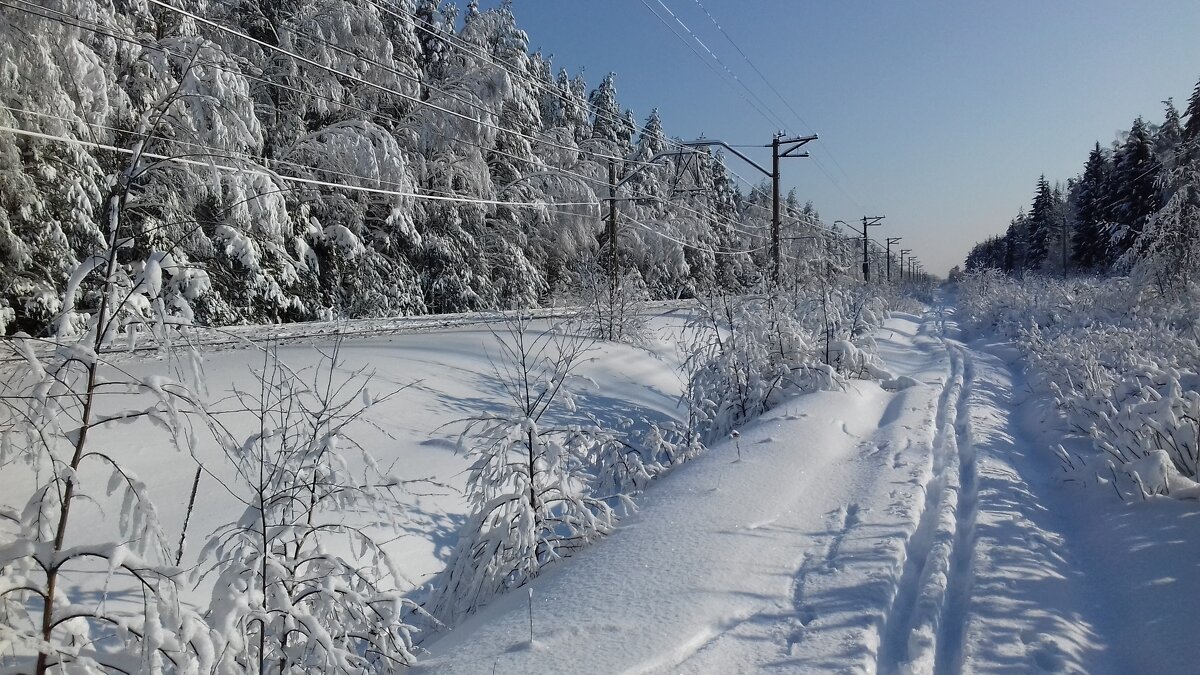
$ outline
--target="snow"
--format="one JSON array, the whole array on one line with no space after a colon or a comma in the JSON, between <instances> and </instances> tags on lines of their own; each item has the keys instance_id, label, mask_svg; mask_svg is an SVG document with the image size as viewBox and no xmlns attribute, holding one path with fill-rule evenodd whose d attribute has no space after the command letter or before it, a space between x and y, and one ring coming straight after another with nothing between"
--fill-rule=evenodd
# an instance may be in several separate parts
<instances>
[{"instance_id":1,"label":"snow","mask_svg":"<svg viewBox=\"0 0 1200 675\"><path fill-rule=\"evenodd\" d=\"M876 338L888 368L913 382L902 389L852 381L843 391L814 393L793 399L655 486L607 540L532 583L533 599L513 593L431 644L418 672L789 672L1189 672L1192 601L1200 590L1193 567L1200 552L1200 520L1193 509L1169 501L1134 508L1096 491L1079 494L1053 477L1058 462L1042 431L1031 434L1026 417L1048 402L1019 396L1023 386L1005 342L961 344L951 309L922 318L894 316ZM530 602L534 621L534 649L529 649Z\"/></svg>"},{"instance_id":2,"label":"snow","mask_svg":"<svg viewBox=\"0 0 1200 675\"><path fill-rule=\"evenodd\" d=\"M1200 597L1200 519L1194 501L1103 489L1072 482L1059 457L1082 454L1051 399L1022 375L1023 352L1002 336L963 341L951 307L938 307L922 316L895 313L873 339L890 377L880 382L850 379L834 390L789 396L694 459L655 479L609 535L447 630L419 634L416 672L695 673L763 671L897 673L1010 672L1191 672L1195 598ZM501 412L502 393L492 373L493 327L467 318L358 322L340 348L343 375L365 368L375 376L360 395L367 423L354 435L397 483L430 476L437 484L409 484L402 536L386 545L402 575L412 580L407 598L422 600L453 549L468 512L463 493L470 461L459 446L457 420ZM649 324L657 336L645 349L602 344L577 373L575 407L602 416L642 417L661 426L680 415L679 353L673 342L688 310L658 308ZM148 420L95 431L94 443L121 448L131 472L145 482L101 495L110 474L81 476L105 510L84 507L72 513L71 535L80 550L98 550L112 539L119 507L135 489L152 497L166 541L177 538L193 473ZM237 520L245 508L219 484L233 470L217 448L201 444L194 451L208 463L181 568L192 569L208 532ZM211 341L204 356L209 388L217 400L233 385L248 387L264 356L245 342L225 337ZM293 368L310 368L338 324L235 329L234 337L283 337L278 353ZM1164 482L1188 490L1165 450L1157 450L1113 470L1149 486ZM110 352L146 388L160 390L169 382L161 356ZM0 475L0 496L25 479L23 466L10 463ZM183 588L185 601L207 604L213 579L201 579L197 588ZM74 577L73 583L104 585L103 569ZM110 568L139 549L122 545L103 566ZM109 602L128 602L114 586ZM231 433L251 432L231 418ZM246 601L230 592L227 603Z\"/></svg>"}]
</instances>

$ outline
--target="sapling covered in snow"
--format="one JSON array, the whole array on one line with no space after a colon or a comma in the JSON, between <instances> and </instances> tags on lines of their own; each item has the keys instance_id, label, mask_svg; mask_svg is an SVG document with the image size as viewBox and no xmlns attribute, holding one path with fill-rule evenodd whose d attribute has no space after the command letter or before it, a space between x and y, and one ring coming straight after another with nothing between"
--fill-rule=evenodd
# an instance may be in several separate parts
<instances>
[{"instance_id":1,"label":"sapling covered in snow","mask_svg":"<svg viewBox=\"0 0 1200 675\"><path fill-rule=\"evenodd\" d=\"M486 412L465 421L461 439L473 461L468 475L467 494L472 510L428 607L433 615L451 626L498 593L523 585L538 574L545 565L568 555L609 532L615 524L615 513L609 501L623 494L598 494L597 458L619 450L614 433L602 427L595 418L579 419L570 387L572 373L589 351L589 341L561 325L534 330L525 319L516 319L505 333L496 333L498 353L493 360L497 381L505 393L506 407L500 412ZM640 476L643 470L635 469L629 473Z\"/></svg>"},{"instance_id":2,"label":"sapling covered in snow","mask_svg":"<svg viewBox=\"0 0 1200 675\"><path fill-rule=\"evenodd\" d=\"M623 272L612 268L611 259L606 251L601 251L594 257L585 258L579 275L583 300L586 308L584 316L589 332L598 339L635 344L643 343L647 338L646 316L642 310L648 295L641 277L636 270Z\"/></svg>"},{"instance_id":3,"label":"sapling covered in snow","mask_svg":"<svg viewBox=\"0 0 1200 675\"><path fill-rule=\"evenodd\" d=\"M5 500L18 507L0 512L0 666L41 673L51 669L76 672L194 672L212 667L220 641L199 615L181 603L176 592L176 553L148 493L148 485L128 467L127 447L92 439L102 427L147 420L166 432L162 444L190 455L195 439L183 415L199 410L193 382L167 376L131 377L107 355L117 337L150 333L165 355L186 331L190 312L184 297L169 295L172 258L158 251L141 261L132 257L136 235L124 219L126 205L154 180L153 166L142 165L143 144L136 145L130 166L113 180L104 214L106 245L85 258L72 272L49 338L33 338L23 333L4 339L4 347L16 360L0 379L0 468L24 475L22 493ZM70 517L82 509L105 509L119 505L119 515L107 532L82 532ZM106 579L99 596L79 587L80 580L99 572Z\"/></svg>"},{"instance_id":4,"label":"sapling covered in snow","mask_svg":"<svg viewBox=\"0 0 1200 675\"><path fill-rule=\"evenodd\" d=\"M228 487L246 506L241 518L214 531L200 556L199 572L214 579L207 619L225 643L218 666L236 671L351 673L393 672L415 660L409 615L418 610L404 595L414 585L403 576L381 543L383 535L394 536L405 516L399 495L410 485L379 465L370 452L353 440L353 429L370 407L386 397L372 397L363 372L347 374L339 369L338 346L310 373L294 372L281 362L273 349L264 349L258 389L236 392L233 399L258 422L249 436L234 435L214 418L208 418L223 450L237 470L238 482Z\"/></svg>"}]
</instances>

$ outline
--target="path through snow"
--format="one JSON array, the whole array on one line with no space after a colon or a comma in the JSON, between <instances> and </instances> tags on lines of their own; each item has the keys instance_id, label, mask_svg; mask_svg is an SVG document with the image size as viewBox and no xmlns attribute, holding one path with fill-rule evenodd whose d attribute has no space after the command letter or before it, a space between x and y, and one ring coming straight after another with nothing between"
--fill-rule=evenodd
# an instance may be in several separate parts
<instances>
[{"instance_id":1,"label":"path through snow","mask_svg":"<svg viewBox=\"0 0 1200 675\"><path fill-rule=\"evenodd\" d=\"M1103 523L1081 503L1119 518L1124 505L1068 489L1050 478L1056 460L1012 399L1021 386L994 346L959 343L951 309L942 308L924 317L894 316L877 337L881 353L890 369L919 383L890 393L873 382L851 382L845 390L801 396L742 430L740 462L733 443L725 443L657 484L612 537L535 581L532 602L534 640L530 643L529 596L511 593L432 644L421 671L459 673L725 673L762 671L896 673L1017 672L1185 672L1193 622L1180 591L1195 599L1200 519L1176 510L1174 545L1192 558L1175 558L1146 589L1181 619L1147 628L1122 625L1124 612L1149 613L1136 594L1114 594L1108 586L1131 565L1129 551L1101 547Z\"/></svg>"}]
</instances>

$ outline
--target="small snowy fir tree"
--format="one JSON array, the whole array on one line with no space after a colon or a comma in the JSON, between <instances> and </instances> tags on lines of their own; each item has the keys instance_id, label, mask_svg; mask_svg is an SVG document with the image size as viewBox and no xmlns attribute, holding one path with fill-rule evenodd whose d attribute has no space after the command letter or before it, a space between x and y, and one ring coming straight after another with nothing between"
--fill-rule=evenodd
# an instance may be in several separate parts
<instances>
[{"instance_id":1,"label":"small snowy fir tree","mask_svg":"<svg viewBox=\"0 0 1200 675\"><path fill-rule=\"evenodd\" d=\"M225 644L218 666L235 672L390 673L415 661L409 615L418 610L404 595L414 585L404 577L379 541L379 534L396 535L405 515L400 496L408 484L382 469L368 450L354 442L352 432L369 408L387 397L373 397L368 390L369 379L360 371L346 375L339 365L340 341L319 367L307 375L286 368L273 348L266 348L257 391L236 391L234 397L256 421L256 431L245 437L234 436L213 419L212 428L241 480L230 488L246 506L241 518L215 530L201 555L199 571L215 580L207 619Z\"/></svg>"},{"instance_id":2,"label":"small snowy fir tree","mask_svg":"<svg viewBox=\"0 0 1200 675\"><path fill-rule=\"evenodd\" d=\"M468 474L468 497L472 510L429 606L431 614L451 626L498 593L526 584L548 564L607 534L615 524L615 512L606 500L594 496L596 478L588 469L613 440L593 419L587 424L571 424L568 420L575 407L567 382L590 348L588 341L557 326L534 331L526 320L515 320L506 333L496 335L500 352L493 364L509 403L504 411L468 419L461 437L473 462Z\"/></svg>"}]
</instances>

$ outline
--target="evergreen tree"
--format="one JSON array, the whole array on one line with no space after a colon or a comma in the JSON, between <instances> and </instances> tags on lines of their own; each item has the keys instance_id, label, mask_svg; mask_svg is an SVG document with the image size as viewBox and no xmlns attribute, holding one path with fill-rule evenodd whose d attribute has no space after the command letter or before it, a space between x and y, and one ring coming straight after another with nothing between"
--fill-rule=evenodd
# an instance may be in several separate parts
<instances>
[{"instance_id":1,"label":"evergreen tree","mask_svg":"<svg viewBox=\"0 0 1200 675\"><path fill-rule=\"evenodd\" d=\"M1160 194L1156 183L1158 164L1154 157L1152 141L1146 123L1139 117L1135 121L1124 143L1114 158L1114 169L1110 176L1112 186L1109 191L1112 200L1108 207L1108 235L1111 260L1116 260L1133 248L1148 218L1161 207Z\"/></svg>"},{"instance_id":2,"label":"evergreen tree","mask_svg":"<svg viewBox=\"0 0 1200 675\"><path fill-rule=\"evenodd\" d=\"M422 81L427 84L439 82L444 79L450 58L450 38L454 33L454 18L456 11L452 2L444 12L441 0L419 0L415 10L415 18L418 26L419 62L422 74ZM421 98L426 99L430 96L428 89L423 89Z\"/></svg>"},{"instance_id":3,"label":"evergreen tree","mask_svg":"<svg viewBox=\"0 0 1200 675\"><path fill-rule=\"evenodd\" d=\"M1012 220L1003 238L1004 244L1004 250L1002 266L1003 271L1011 275L1020 276L1025 269L1025 240L1024 236L1026 217L1022 211L1017 217Z\"/></svg>"},{"instance_id":4,"label":"evergreen tree","mask_svg":"<svg viewBox=\"0 0 1200 675\"><path fill-rule=\"evenodd\" d=\"M1105 236L1105 224L1107 195L1110 167L1106 154L1097 141L1090 154L1082 176L1074 190L1074 209L1075 243L1073 251L1073 261L1075 268L1085 272L1107 268L1107 240Z\"/></svg>"},{"instance_id":5,"label":"evergreen tree","mask_svg":"<svg viewBox=\"0 0 1200 675\"><path fill-rule=\"evenodd\" d=\"M588 102L594 111L593 117L591 138L606 140L619 145L624 138L627 143L628 138L627 131L624 127L621 110L617 100L617 94L615 80L617 74L610 72L603 79L598 87L592 91L588 98Z\"/></svg>"},{"instance_id":6,"label":"evergreen tree","mask_svg":"<svg viewBox=\"0 0 1200 675\"><path fill-rule=\"evenodd\" d=\"M1039 179L1036 192L1026 224L1026 236L1027 246L1024 268L1031 271L1038 270L1046 263L1049 243L1052 237L1052 231L1055 226L1054 212L1054 202L1049 183L1043 174Z\"/></svg>"},{"instance_id":7,"label":"evergreen tree","mask_svg":"<svg viewBox=\"0 0 1200 675\"><path fill-rule=\"evenodd\" d=\"M1198 81L1189 99L1189 101L1184 113L1184 117L1186 117L1186 123L1183 128L1183 140L1190 144L1196 142L1200 137L1200 81Z\"/></svg>"},{"instance_id":8,"label":"evergreen tree","mask_svg":"<svg viewBox=\"0 0 1200 675\"><path fill-rule=\"evenodd\" d=\"M1177 157L1182 146L1183 138L1183 128L1179 113L1174 104L1172 99L1168 98L1164 103L1165 108L1164 121L1154 134L1154 143L1155 155L1162 167L1164 172L1170 172L1177 164Z\"/></svg>"}]
</instances>

